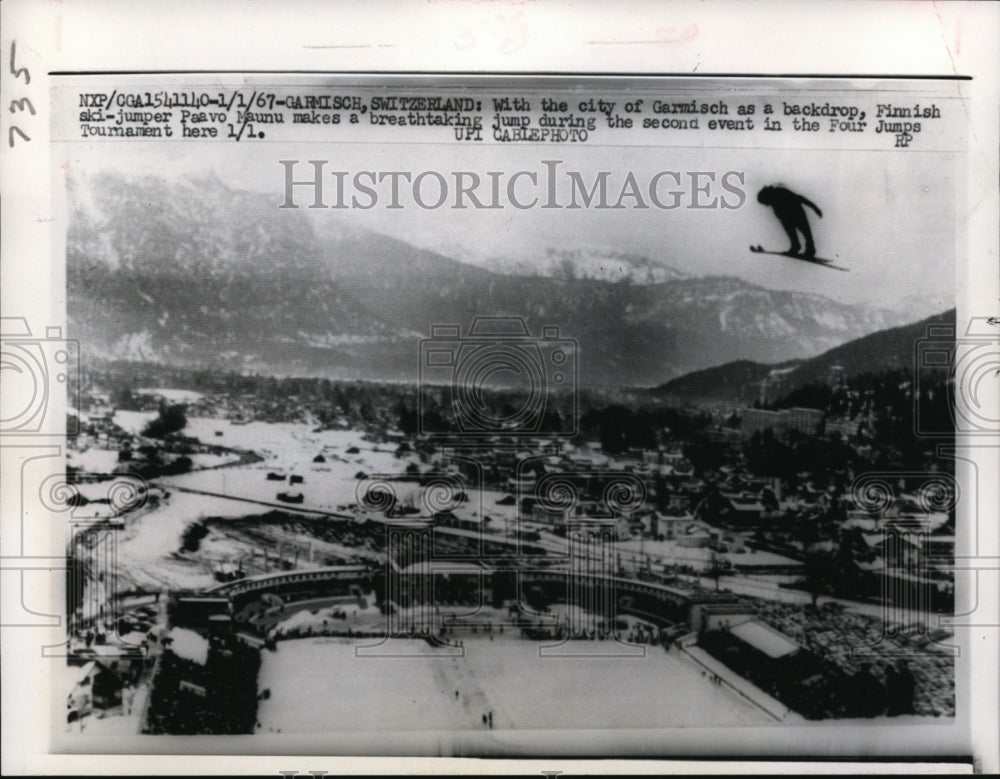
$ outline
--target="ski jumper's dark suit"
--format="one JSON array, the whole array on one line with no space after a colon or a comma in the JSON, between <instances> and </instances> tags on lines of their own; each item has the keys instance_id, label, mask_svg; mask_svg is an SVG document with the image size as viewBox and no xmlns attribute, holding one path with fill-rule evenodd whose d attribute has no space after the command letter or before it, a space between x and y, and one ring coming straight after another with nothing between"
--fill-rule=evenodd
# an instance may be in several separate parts
<instances>
[{"instance_id":1,"label":"ski jumper's dark suit","mask_svg":"<svg viewBox=\"0 0 1000 779\"><path fill-rule=\"evenodd\" d=\"M757 199L759 203L772 207L775 213L791 242L789 254L798 255L801 248L797 233L802 232L806 245L804 256L814 257L816 252L804 205L814 210L818 216L822 218L822 213L818 207L807 199L781 186L765 186L758 194Z\"/></svg>"}]
</instances>

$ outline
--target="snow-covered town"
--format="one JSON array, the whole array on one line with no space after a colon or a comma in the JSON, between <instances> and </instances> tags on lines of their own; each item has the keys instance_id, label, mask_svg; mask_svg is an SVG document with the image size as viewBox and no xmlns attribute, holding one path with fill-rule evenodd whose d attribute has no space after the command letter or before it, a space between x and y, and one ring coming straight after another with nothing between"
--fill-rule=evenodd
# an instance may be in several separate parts
<instances>
[{"instance_id":1,"label":"snow-covered town","mask_svg":"<svg viewBox=\"0 0 1000 779\"><path fill-rule=\"evenodd\" d=\"M865 717L929 718L954 716L954 657L939 616L952 610L951 560L955 518L943 476L929 501L925 484L892 483L893 500L875 506L865 491L845 490L844 463L818 469L808 457L792 457L792 470L759 468L761 447L806 446L829 413L794 409L775 432L755 409L684 412L671 408L643 445L618 445L597 426L593 437L495 437L474 455L438 445L415 425L400 386L346 387L336 403L323 403L288 379L264 393L211 392L150 386L124 391L115 373L92 375L81 390L67 466L71 523L66 729L71 733L272 733L530 729L544 727L631 728L765 724ZM830 433L848 451L876 444L857 435Z\"/></svg>"}]
</instances>

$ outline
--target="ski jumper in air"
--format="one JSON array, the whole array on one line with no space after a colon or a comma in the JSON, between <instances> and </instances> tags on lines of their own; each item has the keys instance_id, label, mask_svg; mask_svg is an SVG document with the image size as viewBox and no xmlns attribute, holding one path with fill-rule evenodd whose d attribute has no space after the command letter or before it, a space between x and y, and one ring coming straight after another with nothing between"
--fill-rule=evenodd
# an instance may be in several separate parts
<instances>
[{"instance_id":1,"label":"ski jumper in air","mask_svg":"<svg viewBox=\"0 0 1000 779\"><path fill-rule=\"evenodd\" d=\"M791 246L787 253L811 258L815 256L816 251L807 216L803 206L809 206L819 217L823 217L821 210L809 200L781 186L765 186L758 194L757 199L759 203L771 207L790 240ZM797 234L801 233L805 241L805 251L801 253L801 245Z\"/></svg>"}]
</instances>

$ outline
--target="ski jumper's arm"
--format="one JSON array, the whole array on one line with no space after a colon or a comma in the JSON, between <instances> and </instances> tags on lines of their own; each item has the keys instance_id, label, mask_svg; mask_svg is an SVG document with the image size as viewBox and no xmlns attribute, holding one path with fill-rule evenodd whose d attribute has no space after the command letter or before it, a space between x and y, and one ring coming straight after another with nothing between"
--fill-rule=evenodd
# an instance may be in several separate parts
<instances>
[{"instance_id":1,"label":"ski jumper's arm","mask_svg":"<svg viewBox=\"0 0 1000 779\"><path fill-rule=\"evenodd\" d=\"M822 217L822 213L820 209L816 205L806 198L801 196L797 196L801 202L801 203L811 208L820 217Z\"/></svg>"}]
</instances>

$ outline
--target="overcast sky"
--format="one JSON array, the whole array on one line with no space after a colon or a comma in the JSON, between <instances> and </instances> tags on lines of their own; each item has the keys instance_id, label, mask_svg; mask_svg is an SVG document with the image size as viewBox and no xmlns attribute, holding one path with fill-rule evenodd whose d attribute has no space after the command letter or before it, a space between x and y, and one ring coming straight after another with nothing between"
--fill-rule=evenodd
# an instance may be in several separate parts
<instances>
[{"instance_id":1,"label":"overcast sky","mask_svg":"<svg viewBox=\"0 0 1000 779\"><path fill-rule=\"evenodd\" d=\"M300 173L310 173L305 160L328 159L328 170L439 172L450 178L453 171L502 171L508 176L517 170L545 171L544 160L561 160L560 175L575 169L589 183L599 171L607 171L613 200L631 170L643 188L657 171L712 171L718 179L729 170L742 173L747 200L739 209L578 209L427 210L419 208L327 211L302 211L317 221L342 219L466 261L492 257L515 257L528 263L554 249L611 251L639 255L691 275L732 275L771 289L788 289L825 295L842 302L891 306L893 300L913 295L939 302L941 310L954 304L956 254L965 189L959 141L923 140L917 151L802 149L793 133L780 133L779 149L713 147L717 135L684 136L692 145L679 145L678 136L669 134L672 146L581 144L474 144L370 141L294 143L247 142L213 143L80 142L57 144L55 155L63 157L70 171L88 174L111 168L132 176L195 177L213 173L234 188L272 194L277 209L283 198L284 171L278 160L301 159ZM807 210L819 255L851 270L845 273L789 259L750 253L751 244L782 251L788 241L771 209L755 202L760 187L779 182L815 202L824 211L822 220ZM817 136L813 146L833 143ZM755 142L742 135L743 147Z\"/></svg>"}]
</instances>

